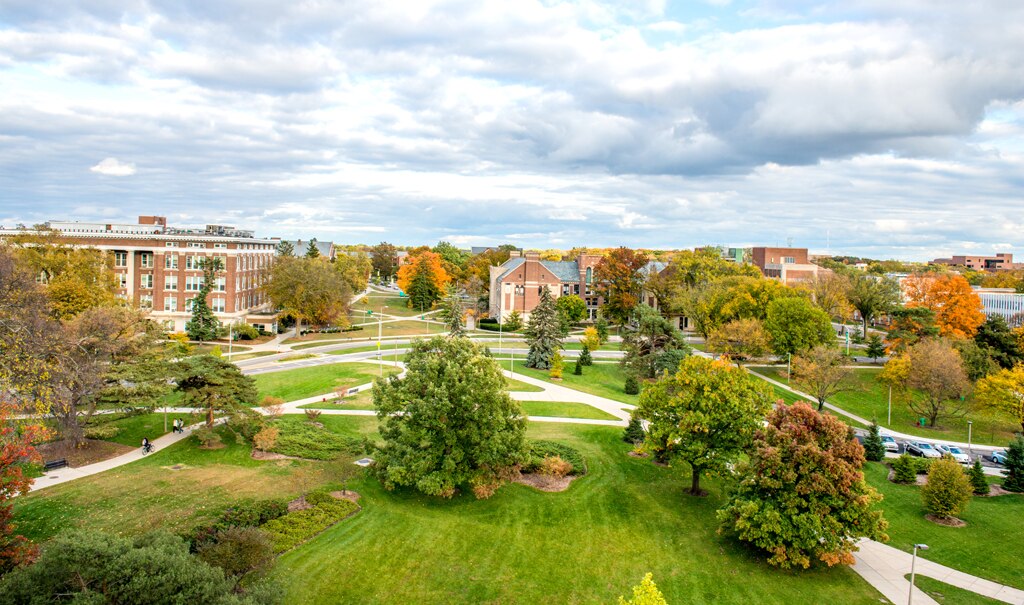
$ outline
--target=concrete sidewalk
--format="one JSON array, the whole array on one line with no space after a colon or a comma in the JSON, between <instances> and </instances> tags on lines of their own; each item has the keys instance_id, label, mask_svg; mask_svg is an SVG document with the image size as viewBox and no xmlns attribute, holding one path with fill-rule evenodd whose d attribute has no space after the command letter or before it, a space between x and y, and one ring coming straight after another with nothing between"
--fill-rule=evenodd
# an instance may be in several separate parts
<instances>
[{"instance_id":1,"label":"concrete sidewalk","mask_svg":"<svg viewBox=\"0 0 1024 605\"><path fill-rule=\"evenodd\" d=\"M910 573L912 554L875 541L864 539L858 543L860 550L854 554L856 561L853 569L894 604L907 601L911 584L906 576ZM919 551L915 568L915 573L1006 603L1024 605L1024 591L979 578L924 559ZM915 586L913 602L918 605L939 605L934 600Z\"/></svg>"}]
</instances>

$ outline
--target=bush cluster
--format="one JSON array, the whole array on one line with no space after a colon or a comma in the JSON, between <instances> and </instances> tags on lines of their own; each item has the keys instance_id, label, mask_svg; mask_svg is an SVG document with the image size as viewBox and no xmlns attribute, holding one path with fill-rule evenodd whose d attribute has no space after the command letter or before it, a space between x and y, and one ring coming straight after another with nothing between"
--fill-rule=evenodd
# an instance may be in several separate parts
<instances>
[{"instance_id":1,"label":"bush cluster","mask_svg":"<svg viewBox=\"0 0 1024 605\"><path fill-rule=\"evenodd\" d=\"M94 426L89 426L84 429L84 435L87 439L108 440L116 436L120 431L119 427L109 423Z\"/></svg>"},{"instance_id":2,"label":"bush cluster","mask_svg":"<svg viewBox=\"0 0 1024 605\"><path fill-rule=\"evenodd\" d=\"M363 326L351 326L347 328L337 327L329 327L313 329L303 329L300 333L300 335L304 335L316 333L323 333L327 334L351 332L363 330Z\"/></svg>"},{"instance_id":3,"label":"bush cluster","mask_svg":"<svg viewBox=\"0 0 1024 605\"><path fill-rule=\"evenodd\" d=\"M354 454L362 453L362 445L359 439L341 436L299 419L285 418L273 423L280 430L276 443L271 451L290 456L302 458L322 460L329 460L333 459L343 452Z\"/></svg>"},{"instance_id":4,"label":"bush cluster","mask_svg":"<svg viewBox=\"0 0 1024 605\"><path fill-rule=\"evenodd\" d=\"M529 453L527 461L522 471L530 473L543 471L545 459L556 457L572 465L572 469L569 474L580 476L584 475L588 472L586 464L581 453L572 446L556 442L543 440L529 441Z\"/></svg>"},{"instance_id":5,"label":"bush cluster","mask_svg":"<svg viewBox=\"0 0 1024 605\"><path fill-rule=\"evenodd\" d=\"M344 518L358 510L358 505L348 500L334 499L328 495L329 501L324 501L304 510L295 511L266 523L261 529L267 532L274 544L274 553L283 553L308 540Z\"/></svg>"},{"instance_id":6,"label":"bush cluster","mask_svg":"<svg viewBox=\"0 0 1024 605\"><path fill-rule=\"evenodd\" d=\"M639 394L640 390L639 384L636 378L632 376L627 376L624 387L624 392L627 394L634 395Z\"/></svg>"},{"instance_id":7,"label":"bush cluster","mask_svg":"<svg viewBox=\"0 0 1024 605\"><path fill-rule=\"evenodd\" d=\"M257 527L284 515L288 512L288 502L282 499L263 499L261 500L243 500L226 509L211 523L200 525L193 529L190 534L184 537L190 544L193 551L212 540L220 532L231 528L250 527Z\"/></svg>"},{"instance_id":8,"label":"bush cluster","mask_svg":"<svg viewBox=\"0 0 1024 605\"><path fill-rule=\"evenodd\" d=\"M893 481L897 483L909 484L915 482L917 473L914 459L907 454L902 454L892 462L892 468L894 472Z\"/></svg>"}]
</instances>

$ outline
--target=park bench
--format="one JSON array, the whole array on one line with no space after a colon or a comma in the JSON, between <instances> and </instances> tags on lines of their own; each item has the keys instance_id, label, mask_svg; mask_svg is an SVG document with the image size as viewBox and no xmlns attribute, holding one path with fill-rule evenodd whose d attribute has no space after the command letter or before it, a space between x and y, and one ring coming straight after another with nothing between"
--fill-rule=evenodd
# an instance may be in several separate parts
<instances>
[{"instance_id":1,"label":"park bench","mask_svg":"<svg viewBox=\"0 0 1024 605\"><path fill-rule=\"evenodd\" d=\"M49 461L44 463L44 471L49 471L69 466L66 458L62 458L55 460Z\"/></svg>"}]
</instances>

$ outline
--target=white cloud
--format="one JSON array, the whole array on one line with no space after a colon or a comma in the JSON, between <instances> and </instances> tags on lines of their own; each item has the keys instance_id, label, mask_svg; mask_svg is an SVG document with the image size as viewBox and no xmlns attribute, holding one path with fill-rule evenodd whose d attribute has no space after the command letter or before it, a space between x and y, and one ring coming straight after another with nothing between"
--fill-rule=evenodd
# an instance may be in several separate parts
<instances>
[{"instance_id":1,"label":"white cloud","mask_svg":"<svg viewBox=\"0 0 1024 605\"><path fill-rule=\"evenodd\" d=\"M90 168L90 171L109 176L130 176L136 174L136 168L134 163L125 163L111 157L103 160Z\"/></svg>"}]
</instances>

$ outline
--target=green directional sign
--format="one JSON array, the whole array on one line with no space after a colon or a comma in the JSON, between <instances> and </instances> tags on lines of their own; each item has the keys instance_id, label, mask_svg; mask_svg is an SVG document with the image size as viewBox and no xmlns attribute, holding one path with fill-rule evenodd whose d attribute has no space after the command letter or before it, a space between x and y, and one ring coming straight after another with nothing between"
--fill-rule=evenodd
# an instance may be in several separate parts
<instances>
[{"instance_id":1,"label":"green directional sign","mask_svg":"<svg viewBox=\"0 0 1024 605\"><path fill-rule=\"evenodd\" d=\"M373 312L372 310L367 310L367 314L368 316L372 316Z\"/></svg>"}]
</instances>

